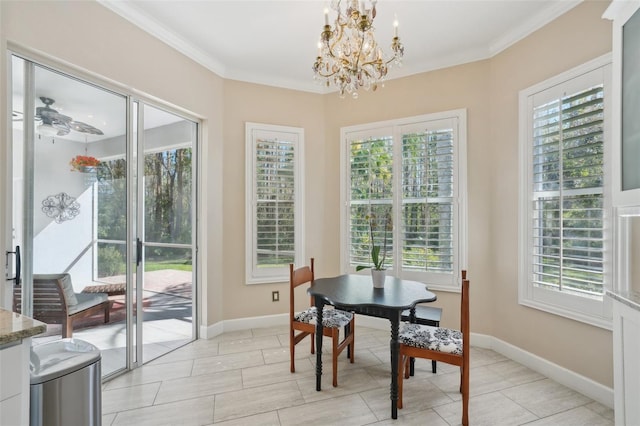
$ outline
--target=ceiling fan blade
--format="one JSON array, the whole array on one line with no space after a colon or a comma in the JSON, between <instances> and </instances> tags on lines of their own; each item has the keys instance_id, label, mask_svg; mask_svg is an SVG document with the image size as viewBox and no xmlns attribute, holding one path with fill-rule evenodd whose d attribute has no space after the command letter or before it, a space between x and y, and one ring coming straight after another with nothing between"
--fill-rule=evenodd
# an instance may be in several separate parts
<instances>
[{"instance_id":1,"label":"ceiling fan blade","mask_svg":"<svg viewBox=\"0 0 640 426\"><path fill-rule=\"evenodd\" d=\"M71 122L72 118L68 116L61 114L54 110L50 108L46 107L38 107L36 110L36 118L47 119L51 121L55 121L67 123Z\"/></svg>"},{"instance_id":2,"label":"ceiling fan blade","mask_svg":"<svg viewBox=\"0 0 640 426\"><path fill-rule=\"evenodd\" d=\"M50 107L56 100L46 97L40 97L41 101L46 105L37 107L35 117L36 121L42 121L42 123L58 129L58 136L68 135L71 129L78 132L96 135L104 135L101 130L86 123L75 121L70 117L61 113Z\"/></svg>"},{"instance_id":3,"label":"ceiling fan blade","mask_svg":"<svg viewBox=\"0 0 640 426\"><path fill-rule=\"evenodd\" d=\"M74 130L79 132L91 134L96 135L103 135L103 132L99 129L95 127L85 123L77 121L72 121L69 123L69 127Z\"/></svg>"}]
</instances>

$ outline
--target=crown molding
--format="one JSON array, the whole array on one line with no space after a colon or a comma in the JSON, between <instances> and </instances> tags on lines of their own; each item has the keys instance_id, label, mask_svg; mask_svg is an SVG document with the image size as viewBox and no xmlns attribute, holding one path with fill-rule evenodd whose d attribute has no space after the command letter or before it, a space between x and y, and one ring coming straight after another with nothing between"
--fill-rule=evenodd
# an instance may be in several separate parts
<instances>
[{"instance_id":1,"label":"crown molding","mask_svg":"<svg viewBox=\"0 0 640 426\"><path fill-rule=\"evenodd\" d=\"M494 56L546 25L580 4L584 0L568 0L556 2L553 7L541 10L541 12L532 16L527 20L522 22L515 30L505 34L493 41L489 47L490 57Z\"/></svg>"},{"instance_id":2,"label":"crown molding","mask_svg":"<svg viewBox=\"0 0 640 426\"><path fill-rule=\"evenodd\" d=\"M268 76L249 71L237 69L232 69L165 28L158 22L142 12L131 3L123 1L107 0L97 0L97 2L191 59L223 78L256 84L321 94L327 94L335 91L334 87L328 88L317 84L310 79L308 83L296 79ZM411 65L406 57L404 67L394 70L386 81L491 58L554 20L581 3L584 0L563 0L555 3L553 7L545 9L520 24L515 30L505 34L496 39L485 49L473 49L448 55L437 60Z\"/></svg>"},{"instance_id":3,"label":"crown molding","mask_svg":"<svg viewBox=\"0 0 640 426\"><path fill-rule=\"evenodd\" d=\"M168 30L159 23L141 12L129 2L108 0L97 0L97 2L106 8L117 14L153 36L221 77L225 78L226 67L222 63Z\"/></svg>"}]
</instances>

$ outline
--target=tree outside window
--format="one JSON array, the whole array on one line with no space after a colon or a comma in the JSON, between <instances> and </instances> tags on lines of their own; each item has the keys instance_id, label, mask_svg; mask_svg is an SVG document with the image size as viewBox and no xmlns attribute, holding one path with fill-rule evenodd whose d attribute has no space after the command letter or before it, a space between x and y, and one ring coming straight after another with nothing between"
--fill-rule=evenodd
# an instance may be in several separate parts
<instances>
[{"instance_id":1,"label":"tree outside window","mask_svg":"<svg viewBox=\"0 0 640 426\"><path fill-rule=\"evenodd\" d=\"M374 226L370 233L370 218L379 221L391 216L393 223L392 238L387 242L388 250L385 265L391 274L404 278L421 280L433 286L448 289L457 288L457 271L465 256L466 247L461 243L467 238L464 234L466 215L465 173L461 173L461 164L466 165L465 142L466 113L461 110L381 123L351 127L342 129L347 165L345 191L347 245L344 249L347 255L345 265L348 270L355 270L371 264L371 238L378 246L383 239L384 226Z\"/></svg>"}]
</instances>

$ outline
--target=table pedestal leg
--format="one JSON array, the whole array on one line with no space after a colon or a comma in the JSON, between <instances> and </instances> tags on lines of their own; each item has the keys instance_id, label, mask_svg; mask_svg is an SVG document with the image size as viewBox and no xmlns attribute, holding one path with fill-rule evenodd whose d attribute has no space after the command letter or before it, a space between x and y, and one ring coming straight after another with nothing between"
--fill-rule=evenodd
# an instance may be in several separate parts
<instances>
[{"instance_id":1,"label":"table pedestal leg","mask_svg":"<svg viewBox=\"0 0 640 426\"><path fill-rule=\"evenodd\" d=\"M324 303L320 298L316 298L315 305L317 309L317 313L316 336L315 334L316 342L316 390L319 391L321 390L322 362L322 353L323 331L323 309Z\"/></svg>"},{"instance_id":2,"label":"table pedestal leg","mask_svg":"<svg viewBox=\"0 0 640 426\"><path fill-rule=\"evenodd\" d=\"M391 338L390 342L391 362L391 386L390 393L391 403L392 419L397 419L398 386L399 349L399 343L398 339L399 333L399 325L401 312L394 312L390 318L391 326Z\"/></svg>"}]
</instances>

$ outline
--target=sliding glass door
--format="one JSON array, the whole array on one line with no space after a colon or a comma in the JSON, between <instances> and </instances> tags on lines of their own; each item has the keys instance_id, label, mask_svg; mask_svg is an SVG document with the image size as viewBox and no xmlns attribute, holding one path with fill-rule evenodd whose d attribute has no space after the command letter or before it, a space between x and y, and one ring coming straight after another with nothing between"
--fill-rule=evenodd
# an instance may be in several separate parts
<instances>
[{"instance_id":1,"label":"sliding glass door","mask_svg":"<svg viewBox=\"0 0 640 426\"><path fill-rule=\"evenodd\" d=\"M22 312L48 323L47 333L37 338L36 343L63 337L81 338L102 349L103 369L107 373L127 367L126 340L126 310L113 300L108 324L103 314L83 315L83 309L99 302L115 293L103 288L103 279L122 274L117 283L120 290L118 297L124 302L127 290L123 266L126 253L124 245L109 248L109 259L97 245L97 233L107 233L114 239L125 239L126 217L121 217L120 223L100 226L95 208L96 201L107 192L126 192L126 131L127 101L126 97L76 79L30 61L12 56L13 156L13 192L12 196L14 245L22 248L22 284L14 290ZM101 160L109 156L122 157L125 174L122 183L99 181ZM33 284L44 277L68 276L64 297L42 290ZM126 211L126 198L110 197L108 209L120 213ZM70 332L64 328L65 317L71 317L73 323Z\"/></svg>"},{"instance_id":2,"label":"sliding glass door","mask_svg":"<svg viewBox=\"0 0 640 426\"><path fill-rule=\"evenodd\" d=\"M138 246L143 250L139 256L137 298L143 302L139 308L142 312L142 334L138 343L143 346L142 361L146 362L191 340L195 332L193 295L195 247L194 228L195 189L194 158L197 129L196 123L144 103L137 108L139 122L144 123L139 129L138 144L138 159L142 163L138 177L138 197L140 201L139 222L145 224L139 227Z\"/></svg>"},{"instance_id":3,"label":"sliding glass door","mask_svg":"<svg viewBox=\"0 0 640 426\"><path fill-rule=\"evenodd\" d=\"M101 349L103 376L139 365L195 338L196 328L193 321L195 310L195 159L198 131L197 123L113 90L106 89L17 56L12 56L13 159L8 167L13 177L11 200L13 211L12 225L13 245L21 248L22 272L21 286L15 288L21 311L48 324L47 332L36 341L57 339L66 335L61 326L63 311L58 319L42 311L45 296L34 289L34 282L45 276L68 274L70 284L67 296L73 295L79 303L68 303L66 316L79 311L94 298L106 298L110 305L108 323L103 315L78 315L70 332L73 337L88 341Z\"/></svg>"}]
</instances>

